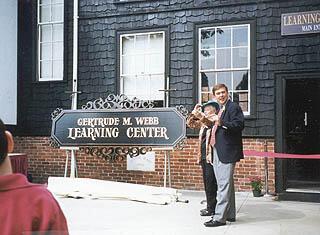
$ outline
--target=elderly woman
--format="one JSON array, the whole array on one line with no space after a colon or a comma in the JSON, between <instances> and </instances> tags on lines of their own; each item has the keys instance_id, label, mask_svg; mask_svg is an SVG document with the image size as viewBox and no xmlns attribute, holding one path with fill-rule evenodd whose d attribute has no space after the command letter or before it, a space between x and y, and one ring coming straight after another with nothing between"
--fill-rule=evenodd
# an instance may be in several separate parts
<instances>
[{"instance_id":1,"label":"elderly woman","mask_svg":"<svg viewBox=\"0 0 320 235\"><path fill-rule=\"evenodd\" d=\"M212 158L212 148L209 144L212 126L208 126L204 120L209 120L213 122L218 119L217 114L219 107L219 103L212 101L210 101L202 105L197 104L187 120L188 127L196 129L200 129L199 134L199 143L197 159L197 163L201 166L203 174L203 179L206 197L207 204L206 208L201 210L200 213L201 216L212 216L215 212L216 201L217 191L217 182L214 173L213 168L211 164L207 162L206 158Z\"/></svg>"}]
</instances>

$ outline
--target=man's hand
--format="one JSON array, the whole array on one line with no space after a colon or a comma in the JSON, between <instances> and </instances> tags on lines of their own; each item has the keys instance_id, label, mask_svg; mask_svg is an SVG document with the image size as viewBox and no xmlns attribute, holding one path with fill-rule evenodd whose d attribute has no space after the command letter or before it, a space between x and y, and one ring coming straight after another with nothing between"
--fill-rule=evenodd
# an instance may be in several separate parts
<instances>
[{"instance_id":1,"label":"man's hand","mask_svg":"<svg viewBox=\"0 0 320 235\"><path fill-rule=\"evenodd\" d=\"M217 119L216 121L215 119L215 125L220 126L222 126L222 122L221 119Z\"/></svg>"},{"instance_id":2,"label":"man's hand","mask_svg":"<svg viewBox=\"0 0 320 235\"><path fill-rule=\"evenodd\" d=\"M212 164L212 155L210 154L206 156L206 162L210 164Z\"/></svg>"}]
</instances>

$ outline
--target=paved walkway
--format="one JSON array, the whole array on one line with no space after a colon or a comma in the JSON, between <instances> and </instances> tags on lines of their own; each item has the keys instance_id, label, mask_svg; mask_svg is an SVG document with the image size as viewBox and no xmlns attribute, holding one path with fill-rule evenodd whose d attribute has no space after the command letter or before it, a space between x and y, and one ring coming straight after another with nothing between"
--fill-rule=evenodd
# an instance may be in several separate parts
<instances>
[{"instance_id":1,"label":"paved walkway","mask_svg":"<svg viewBox=\"0 0 320 235\"><path fill-rule=\"evenodd\" d=\"M275 235L279 234L302 235L320 235L320 204L314 203L293 202L283 201L275 201L269 197L253 198L250 193L236 193L237 213L237 222L233 223L229 223L225 226L214 228L207 228L202 224L211 217L201 217L198 211L204 207L200 203L204 198L204 192L183 191L183 198L189 200L189 203L172 203L165 206L122 200L101 200L57 198L67 218L71 235L98 235L102 234L113 235L193 235L204 234L217 235L221 234L232 235Z\"/></svg>"}]
</instances>

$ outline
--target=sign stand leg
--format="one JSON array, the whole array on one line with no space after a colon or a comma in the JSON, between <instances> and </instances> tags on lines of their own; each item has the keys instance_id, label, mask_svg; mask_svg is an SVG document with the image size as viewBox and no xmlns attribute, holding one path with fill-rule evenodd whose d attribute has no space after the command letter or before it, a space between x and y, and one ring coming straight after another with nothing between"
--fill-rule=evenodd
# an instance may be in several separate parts
<instances>
[{"instance_id":1,"label":"sign stand leg","mask_svg":"<svg viewBox=\"0 0 320 235\"><path fill-rule=\"evenodd\" d=\"M76 170L76 165L75 154L75 150L71 150L71 165L70 174L70 178L75 178L76 176L76 172L75 174Z\"/></svg>"},{"instance_id":2,"label":"sign stand leg","mask_svg":"<svg viewBox=\"0 0 320 235\"><path fill-rule=\"evenodd\" d=\"M169 186L171 189L172 184L171 186L171 174L170 159L170 151L166 151L167 159L168 167L167 165L168 169L168 180Z\"/></svg>"},{"instance_id":3,"label":"sign stand leg","mask_svg":"<svg viewBox=\"0 0 320 235\"><path fill-rule=\"evenodd\" d=\"M171 181L171 175L170 158L170 151L166 150L165 149L164 162L164 187L167 187L167 176L168 178L168 184L170 188L172 186Z\"/></svg>"},{"instance_id":4,"label":"sign stand leg","mask_svg":"<svg viewBox=\"0 0 320 235\"><path fill-rule=\"evenodd\" d=\"M168 186L167 185L167 156L166 152L168 151L165 151L164 160L164 187Z\"/></svg>"},{"instance_id":5,"label":"sign stand leg","mask_svg":"<svg viewBox=\"0 0 320 235\"><path fill-rule=\"evenodd\" d=\"M75 177L79 178L78 177L78 171L77 164L77 160L75 157Z\"/></svg>"},{"instance_id":6,"label":"sign stand leg","mask_svg":"<svg viewBox=\"0 0 320 235\"><path fill-rule=\"evenodd\" d=\"M68 176L67 175L67 171L69 158L69 151L66 151L66 159L65 166L64 177Z\"/></svg>"}]
</instances>

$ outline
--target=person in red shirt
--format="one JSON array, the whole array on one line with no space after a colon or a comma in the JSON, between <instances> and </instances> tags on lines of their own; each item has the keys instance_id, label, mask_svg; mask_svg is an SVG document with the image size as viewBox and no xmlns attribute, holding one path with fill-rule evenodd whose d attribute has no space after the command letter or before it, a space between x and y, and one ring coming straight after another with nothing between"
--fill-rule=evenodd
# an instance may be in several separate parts
<instances>
[{"instance_id":1,"label":"person in red shirt","mask_svg":"<svg viewBox=\"0 0 320 235\"><path fill-rule=\"evenodd\" d=\"M59 205L50 192L42 185L29 183L26 177L21 174L13 174L12 172L10 160L8 156L8 152L12 152L14 144L12 135L7 131L1 119L0 120L0 204L0 235L69 235L66 219Z\"/></svg>"}]
</instances>

